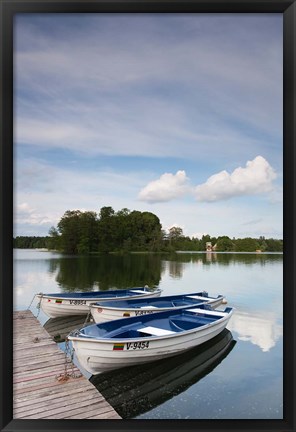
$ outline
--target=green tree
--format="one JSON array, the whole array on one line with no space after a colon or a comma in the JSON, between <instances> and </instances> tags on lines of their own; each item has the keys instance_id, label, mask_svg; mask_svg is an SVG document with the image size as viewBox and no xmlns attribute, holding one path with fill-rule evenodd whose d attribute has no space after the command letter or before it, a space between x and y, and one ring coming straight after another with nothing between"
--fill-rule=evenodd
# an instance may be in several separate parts
<instances>
[{"instance_id":1,"label":"green tree","mask_svg":"<svg viewBox=\"0 0 296 432\"><path fill-rule=\"evenodd\" d=\"M170 240L173 241L179 240L183 238L184 237L183 233L183 229L182 228L177 226L174 226L169 229L169 235L168 235Z\"/></svg>"},{"instance_id":2,"label":"green tree","mask_svg":"<svg viewBox=\"0 0 296 432\"><path fill-rule=\"evenodd\" d=\"M60 248L60 238L58 230L54 227L52 226L49 231L49 238L47 244L48 249L55 250L59 250Z\"/></svg>"},{"instance_id":3,"label":"green tree","mask_svg":"<svg viewBox=\"0 0 296 432\"><path fill-rule=\"evenodd\" d=\"M217 251L233 251L234 249L234 244L232 240L227 236L221 236L223 237L218 237L216 245Z\"/></svg>"},{"instance_id":4,"label":"green tree","mask_svg":"<svg viewBox=\"0 0 296 432\"><path fill-rule=\"evenodd\" d=\"M13 239L13 247L16 248L25 249L44 248L48 248L48 245L49 237L33 236L17 236L17 237Z\"/></svg>"},{"instance_id":5,"label":"green tree","mask_svg":"<svg viewBox=\"0 0 296 432\"><path fill-rule=\"evenodd\" d=\"M159 243L162 237L161 230L161 226L159 218L154 214L150 212L144 212L141 214L142 220L142 230L144 237L145 244L149 251L150 250L157 250L159 246Z\"/></svg>"},{"instance_id":6,"label":"green tree","mask_svg":"<svg viewBox=\"0 0 296 432\"><path fill-rule=\"evenodd\" d=\"M79 241L77 246L77 250L79 254L88 254L93 252L97 250L98 237L97 228L97 213L90 211L82 212L80 216L79 227Z\"/></svg>"},{"instance_id":7,"label":"green tree","mask_svg":"<svg viewBox=\"0 0 296 432\"><path fill-rule=\"evenodd\" d=\"M200 251L201 249L200 240L196 237L192 237L191 241L192 245L192 250L196 251Z\"/></svg>"},{"instance_id":8,"label":"green tree","mask_svg":"<svg viewBox=\"0 0 296 432\"><path fill-rule=\"evenodd\" d=\"M168 238L171 251L182 250L182 245L184 238L183 230L182 228L177 226L174 226L169 229Z\"/></svg>"},{"instance_id":9,"label":"green tree","mask_svg":"<svg viewBox=\"0 0 296 432\"><path fill-rule=\"evenodd\" d=\"M267 250L268 246L264 236L260 236L258 240L259 248L262 252L265 252Z\"/></svg>"},{"instance_id":10,"label":"green tree","mask_svg":"<svg viewBox=\"0 0 296 432\"><path fill-rule=\"evenodd\" d=\"M123 208L116 213L116 247L120 250L126 252L130 251L132 246L132 227L129 221L130 217L130 210L126 208Z\"/></svg>"},{"instance_id":11,"label":"green tree","mask_svg":"<svg viewBox=\"0 0 296 432\"><path fill-rule=\"evenodd\" d=\"M60 239L59 243L62 250L67 253L72 254L86 254L94 251L97 247L97 216L95 212L82 212L78 210L71 211L67 210L57 225L60 235Z\"/></svg>"},{"instance_id":12,"label":"green tree","mask_svg":"<svg viewBox=\"0 0 296 432\"><path fill-rule=\"evenodd\" d=\"M274 239L270 238L271 239L266 239L265 241L267 245L267 249L266 250L270 252L283 252L283 240Z\"/></svg>"},{"instance_id":13,"label":"green tree","mask_svg":"<svg viewBox=\"0 0 296 432\"><path fill-rule=\"evenodd\" d=\"M249 238L237 239L235 242L235 251L240 252L254 252L259 249L259 244L257 240L252 238L247 237Z\"/></svg>"},{"instance_id":14,"label":"green tree","mask_svg":"<svg viewBox=\"0 0 296 432\"><path fill-rule=\"evenodd\" d=\"M98 226L97 230L98 238L98 250L103 253L108 253L115 250L118 244L117 239L118 235L117 231L116 220L115 212L112 207L108 206L109 207L102 207L99 214Z\"/></svg>"},{"instance_id":15,"label":"green tree","mask_svg":"<svg viewBox=\"0 0 296 432\"><path fill-rule=\"evenodd\" d=\"M71 211L67 210L62 217L59 222L57 226L60 234L60 245L62 250L67 253L72 254L77 254L78 252L79 235L79 231L81 211L77 210Z\"/></svg>"}]
</instances>

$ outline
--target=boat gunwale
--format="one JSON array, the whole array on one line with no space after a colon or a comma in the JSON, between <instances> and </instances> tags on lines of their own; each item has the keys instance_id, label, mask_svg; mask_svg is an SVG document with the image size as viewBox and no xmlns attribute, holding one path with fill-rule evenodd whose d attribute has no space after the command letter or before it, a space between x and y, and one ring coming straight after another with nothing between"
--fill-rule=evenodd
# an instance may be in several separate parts
<instances>
[{"instance_id":1,"label":"boat gunwale","mask_svg":"<svg viewBox=\"0 0 296 432\"><path fill-rule=\"evenodd\" d=\"M156 313L158 312L183 309L184 307L189 308L193 308L202 305L206 304L209 305L213 305L211 304L215 302L208 302L210 301L201 302L201 301L197 303L193 303L190 305L171 306L163 307L154 307L150 306L150 310L148 305L145 309L140 307L129 308L121 307L123 308L116 307L104 306L103 304L99 305L92 304L88 306L90 306L90 310L92 309L96 309L101 307L105 310L119 311L130 312L134 312L138 310L145 311L152 311Z\"/></svg>"},{"instance_id":2,"label":"boat gunwale","mask_svg":"<svg viewBox=\"0 0 296 432\"><path fill-rule=\"evenodd\" d=\"M219 295L216 297L204 297L204 301L196 299L197 302L190 305L171 306L161 307L152 307L151 310L164 311L174 309L172 310L188 307L194 307L194 305L209 304L215 303L217 301L223 301L224 295ZM95 309L101 306L106 310L123 311L129 311L133 312L137 309L141 309L141 306L130 307L108 306L104 304L105 300L101 304L98 302L93 303L90 305L90 309ZM163 296L159 298L151 298L151 300L160 301L168 299L172 297L178 297L177 296ZM190 295L194 295L195 293L190 294L185 294L181 297L187 297ZM134 299L142 302L149 299L138 299ZM145 309L142 309L147 311L150 306L145 306ZM130 301L127 298L126 301ZM119 301L121 300L113 300L115 301Z\"/></svg>"},{"instance_id":3,"label":"boat gunwale","mask_svg":"<svg viewBox=\"0 0 296 432\"><path fill-rule=\"evenodd\" d=\"M61 300L77 300L82 299L88 301L93 301L91 300L97 301L99 297L88 297L84 296L78 297L79 296L73 297L65 297L57 293L49 294L51 293L45 294L38 293L36 296L37 298L46 299L50 298L51 299L56 300L54 299ZM138 297L142 295L142 293L133 293L131 292L133 289L125 291L130 292L132 293L130 295L114 297L106 297L99 300L101 301L105 301L105 300L109 301L116 300L116 301L121 298L125 299L129 299L134 296L136 298L140 298ZM143 294L152 293L150 294L161 293L162 291L161 289L157 289L155 290L143 290ZM105 293L104 291L96 291L96 293ZM84 294L80 292L76 294ZM69 293L65 293L63 294L67 294ZM138 288L133 288L136 289ZM107 293L108 291L105 292Z\"/></svg>"},{"instance_id":4,"label":"boat gunwale","mask_svg":"<svg viewBox=\"0 0 296 432\"><path fill-rule=\"evenodd\" d=\"M104 339L103 337L97 338L99 337L75 336L70 334L66 337L71 341L90 342L101 343L105 343L109 344L122 343L148 341L156 341L166 339L170 339L186 335L193 333L199 332L205 329L222 323L227 320L228 322L231 317L233 313L234 308L228 308L231 310L228 312L221 312L221 318L216 319L209 323L207 323L195 328L169 334L161 336L148 336L129 338L112 338ZM99 324L93 324L96 325L101 325ZM138 330L137 328L133 330Z\"/></svg>"}]
</instances>

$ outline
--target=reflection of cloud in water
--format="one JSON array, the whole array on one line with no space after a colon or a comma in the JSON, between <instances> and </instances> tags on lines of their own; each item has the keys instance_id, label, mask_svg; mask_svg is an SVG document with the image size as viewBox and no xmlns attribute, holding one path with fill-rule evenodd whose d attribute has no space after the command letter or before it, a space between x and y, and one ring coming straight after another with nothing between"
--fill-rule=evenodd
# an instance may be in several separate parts
<instances>
[{"instance_id":1,"label":"reflection of cloud in water","mask_svg":"<svg viewBox=\"0 0 296 432\"><path fill-rule=\"evenodd\" d=\"M238 339L242 341L249 341L253 344L259 346L263 352L267 352L276 345L277 340L283 335L283 328L277 321L277 315L270 313L264 314L264 317L257 315L253 315L235 310L235 311L227 327L231 331L238 333Z\"/></svg>"},{"instance_id":2,"label":"reflection of cloud in water","mask_svg":"<svg viewBox=\"0 0 296 432\"><path fill-rule=\"evenodd\" d=\"M19 297L23 295L24 293L24 288L21 286L17 286L15 290L16 296Z\"/></svg>"},{"instance_id":3,"label":"reflection of cloud in water","mask_svg":"<svg viewBox=\"0 0 296 432\"><path fill-rule=\"evenodd\" d=\"M14 309L17 310L27 308L34 295L40 292L57 292L58 290L55 282L53 277L47 275L45 276L43 272L27 271L22 272L18 271L14 278Z\"/></svg>"}]
</instances>

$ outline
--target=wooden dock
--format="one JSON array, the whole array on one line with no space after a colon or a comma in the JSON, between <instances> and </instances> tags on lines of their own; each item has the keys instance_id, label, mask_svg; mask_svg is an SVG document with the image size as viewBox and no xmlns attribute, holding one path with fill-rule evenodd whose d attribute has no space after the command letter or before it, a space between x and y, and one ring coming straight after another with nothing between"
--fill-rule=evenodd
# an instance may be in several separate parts
<instances>
[{"instance_id":1,"label":"wooden dock","mask_svg":"<svg viewBox=\"0 0 296 432\"><path fill-rule=\"evenodd\" d=\"M65 369L65 354L59 347L33 314L28 311L14 312L13 365L13 419L121 419L117 413L92 384L81 373L75 365L73 371L81 377L62 379Z\"/></svg>"}]
</instances>

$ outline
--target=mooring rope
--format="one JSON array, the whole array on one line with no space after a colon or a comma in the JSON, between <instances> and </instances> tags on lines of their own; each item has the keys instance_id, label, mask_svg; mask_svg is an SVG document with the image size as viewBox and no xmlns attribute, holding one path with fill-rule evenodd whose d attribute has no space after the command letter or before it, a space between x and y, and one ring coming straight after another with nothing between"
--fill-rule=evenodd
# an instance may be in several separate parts
<instances>
[{"instance_id":1,"label":"mooring rope","mask_svg":"<svg viewBox=\"0 0 296 432\"><path fill-rule=\"evenodd\" d=\"M66 381L70 378L79 378L83 375L82 374L81 372L75 373L74 368L74 361L73 363L74 355L74 349L72 346L72 350L70 347L69 340L70 339L66 338L65 343L65 355L64 372L56 376L57 381ZM69 370L70 367L70 372Z\"/></svg>"},{"instance_id":2,"label":"mooring rope","mask_svg":"<svg viewBox=\"0 0 296 432\"><path fill-rule=\"evenodd\" d=\"M36 306L36 307L38 310L36 317L37 318L39 316L41 303L43 297L43 293L37 293L39 294L35 294L32 299L27 309L27 310L31 310L30 309L36 296L39 295L41 296L39 301L37 305Z\"/></svg>"},{"instance_id":3,"label":"mooring rope","mask_svg":"<svg viewBox=\"0 0 296 432\"><path fill-rule=\"evenodd\" d=\"M40 299L37 305L36 306L36 307L38 310L36 317L36 319L39 315L41 307L41 302L43 297L43 293L39 293L38 295L40 295Z\"/></svg>"},{"instance_id":4,"label":"mooring rope","mask_svg":"<svg viewBox=\"0 0 296 432\"><path fill-rule=\"evenodd\" d=\"M35 298L37 294L35 294L32 299L27 309L27 310L31 310L30 309Z\"/></svg>"},{"instance_id":5,"label":"mooring rope","mask_svg":"<svg viewBox=\"0 0 296 432\"><path fill-rule=\"evenodd\" d=\"M89 320L90 322L91 312L91 306L89 306L89 310L83 325L82 327L85 327L88 322Z\"/></svg>"}]
</instances>

